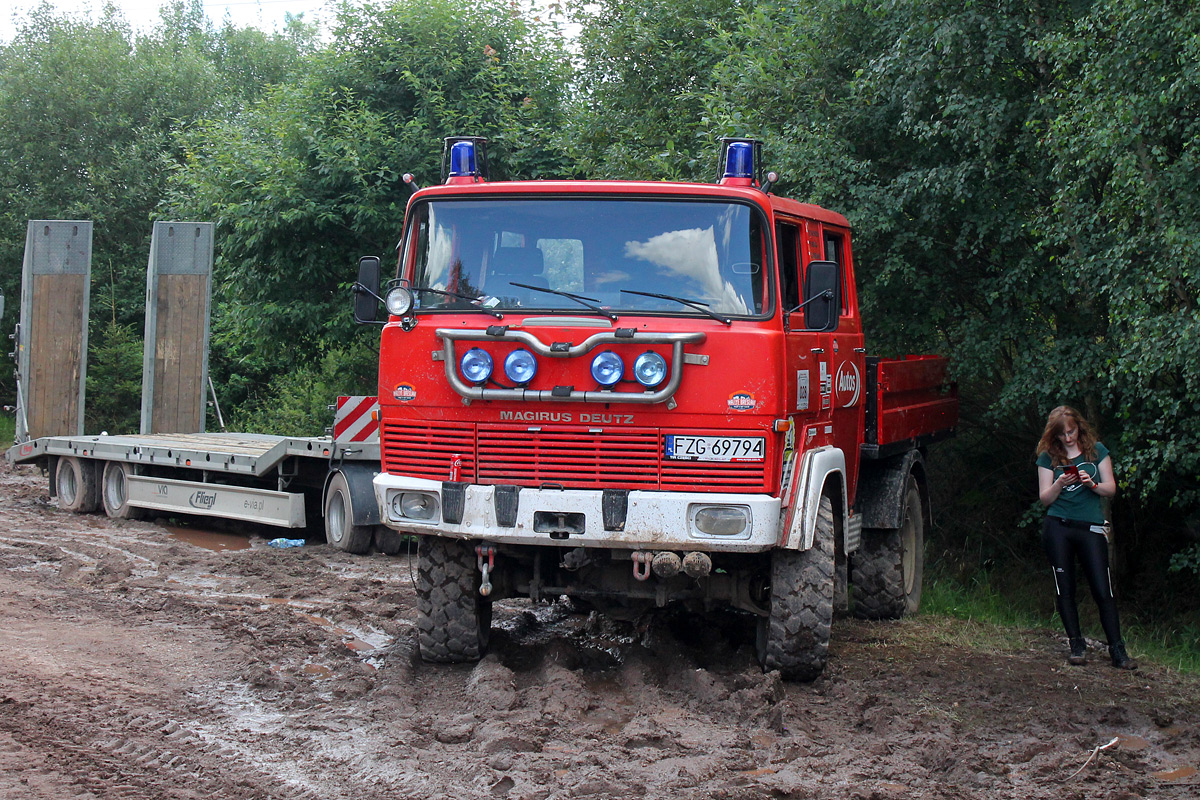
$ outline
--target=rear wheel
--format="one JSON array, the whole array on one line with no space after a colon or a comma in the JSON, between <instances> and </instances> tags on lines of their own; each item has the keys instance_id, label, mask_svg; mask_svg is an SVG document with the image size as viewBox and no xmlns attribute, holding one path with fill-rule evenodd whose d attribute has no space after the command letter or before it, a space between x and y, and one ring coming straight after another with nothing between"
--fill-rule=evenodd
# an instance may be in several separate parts
<instances>
[{"instance_id":1,"label":"rear wheel","mask_svg":"<svg viewBox=\"0 0 1200 800\"><path fill-rule=\"evenodd\" d=\"M855 593L855 615L865 619L897 619L919 610L923 576L923 546L924 516L920 491L915 479L910 477L905 496L905 508L901 527L897 529L863 529L861 547L853 556L852 581Z\"/></svg>"},{"instance_id":2,"label":"rear wheel","mask_svg":"<svg viewBox=\"0 0 1200 800\"><path fill-rule=\"evenodd\" d=\"M339 471L330 479L326 492L324 503L325 534L328 543L337 549L350 553L361 554L369 551L374 537L374 526L354 524L353 507L348 484L344 475Z\"/></svg>"},{"instance_id":3,"label":"rear wheel","mask_svg":"<svg viewBox=\"0 0 1200 800\"><path fill-rule=\"evenodd\" d=\"M477 568L474 548L470 542L434 536L420 536L418 552L418 582L417 586L419 649L424 661L443 663L457 663L477 660L485 654L489 640L492 604L479 594L480 574Z\"/></svg>"},{"instance_id":4,"label":"rear wheel","mask_svg":"<svg viewBox=\"0 0 1200 800\"><path fill-rule=\"evenodd\" d=\"M55 489L60 509L79 513L91 513L99 507L100 499L96 463L90 460L71 456L58 458L55 476Z\"/></svg>"},{"instance_id":5,"label":"rear wheel","mask_svg":"<svg viewBox=\"0 0 1200 800\"><path fill-rule=\"evenodd\" d=\"M833 612L835 574L834 551L835 525L832 500L822 495L818 509L817 527L812 547L805 551L775 550L771 555L769 615L759 619L757 641L758 658L765 670L778 669L784 678L790 680L814 680L826 666Z\"/></svg>"},{"instance_id":6,"label":"rear wheel","mask_svg":"<svg viewBox=\"0 0 1200 800\"><path fill-rule=\"evenodd\" d=\"M122 462L105 462L101 484L101 497L104 510L110 518L127 519L136 519L142 517L142 510L130 505L128 501L128 483L127 479L129 472L128 466Z\"/></svg>"}]
</instances>

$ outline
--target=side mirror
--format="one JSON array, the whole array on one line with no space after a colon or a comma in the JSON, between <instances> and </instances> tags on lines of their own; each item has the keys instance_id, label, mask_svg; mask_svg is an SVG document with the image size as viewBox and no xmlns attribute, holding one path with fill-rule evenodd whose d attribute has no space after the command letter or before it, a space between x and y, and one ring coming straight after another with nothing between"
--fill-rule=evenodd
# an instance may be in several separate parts
<instances>
[{"instance_id":1,"label":"side mirror","mask_svg":"<svg viewBox=\"0 0 1200 800\"><path fill-rule=\"evenodd\" d=\"M380 300L379 295L381 264L380 258L376 256L367 256L360 258L358 264L358 279L353 288L354 295L353 306L355 321L361 323L372 323L377 321L378 311Z\"/></svg>"},{"instance_id":2,"label":"side mirror","mask_svg":"<svg viewBox=\"0 0 1200 800\"><path fill-rule=\"evenodd\" d=\"M803 290L803 299L798 309L804 309L804 326L806 330L817 332L832 332L838 328L841 305L841 280L840 269L837 263L832 261L811 261L806 269Z\"/></svg>"}]
</instances>

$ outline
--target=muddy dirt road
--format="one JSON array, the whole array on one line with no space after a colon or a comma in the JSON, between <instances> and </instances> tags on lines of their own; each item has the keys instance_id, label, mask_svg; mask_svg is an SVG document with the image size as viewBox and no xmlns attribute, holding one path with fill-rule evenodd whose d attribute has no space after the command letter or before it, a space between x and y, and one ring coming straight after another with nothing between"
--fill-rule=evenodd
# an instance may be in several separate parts
<instances>
[{"instance_id":1,"label":"muddy dirt road","mask_svg":"<svg viewBox=\"0 0 1200 800\"><path fill-rule=\"evenodd\" d=\"M735 620L696 621L665 614L637 627L570 613L563 605L505 604L497 609L492 654L475 666L425 666L414 654L412 569L407 556L347 556L322 545L273 550L259 534L219 535L58 511L39 472L0 465L0 797L30 800L77 798L265 798L321 800L396 798L1195 798L1200 791L1200 683L1151 666L1129 675L1100 664L1068 669L1052 632L1030 632L1014 646L975 651L962 644L987 633L960 623L921 617L893 625L837 620L829 670L813 684L786 685L755 667L752 644ZM1118 739L1076 774L1094 748Z\"/></svg>"}]
</instances>

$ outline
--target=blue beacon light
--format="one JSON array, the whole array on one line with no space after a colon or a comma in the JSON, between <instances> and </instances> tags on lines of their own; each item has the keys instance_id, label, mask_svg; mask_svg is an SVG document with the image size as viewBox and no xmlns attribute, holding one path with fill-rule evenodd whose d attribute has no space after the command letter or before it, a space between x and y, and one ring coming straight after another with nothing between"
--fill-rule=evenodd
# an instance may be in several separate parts
<instances>
[{"instance_id":1,"label":"blue beacon light","mask_svg":"<svg viewBox=\"0 0 1200 800\"><path fill-rule=\"evenodd\" d=\"M475 146L473 142L467 141L458 141L451 146L450 156L449 177L469 176L477 174Z\"/></svg>"},{"instance_id":2,"label":"blue beacon light","mask_svg":"<svg viewBox=\"0 0 1200 800\"><path fill-rule=\"evenodd\" d=\"M731 142L728 146L726 154L726 163L724 173L724 177L741 178L753 178L754 173L753 156L753 145L748 142Z\"/></svg>"}]
</instances>

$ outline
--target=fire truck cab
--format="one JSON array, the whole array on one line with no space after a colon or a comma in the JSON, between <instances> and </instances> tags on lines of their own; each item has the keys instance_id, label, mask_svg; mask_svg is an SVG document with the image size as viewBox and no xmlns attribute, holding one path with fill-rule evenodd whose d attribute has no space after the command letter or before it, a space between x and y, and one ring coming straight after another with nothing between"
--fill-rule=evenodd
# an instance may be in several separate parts
<instances>
[{"instance_id":1,"label":"fire truck cab","mask_svg":"<svg viewBox=\"0 0 1200 800\"><path fill-rule=\"evenodd\" d=\"M756 624L758 659L787 678L812 679L826 663L832 613L853 580L858 614L899 617L919 604L923 530L929 519L923 449L954 431L958 404L938 357L867 358L859 312L850 228L841 214L771 194L776 175L761 173L762 147L751 139L722 140L721 173L714 184L616 181L488 181L484 139L448 138L441 184L414 191L406 212L396 273L381 287L379 257L361 259L354 303L358 320L371 323L384 305L379 374L381 471L373 481L382 524L418 538L420 652L430 662L478 659L487 649L492 602L509 597L556 600L627 614L674 602L741 609Z\"/></svg>"}]
</instances>

